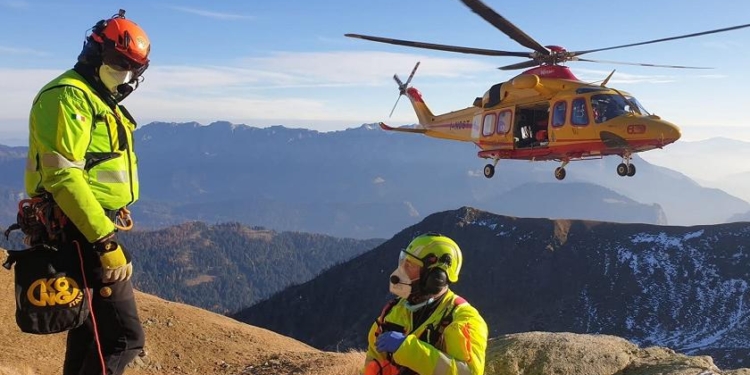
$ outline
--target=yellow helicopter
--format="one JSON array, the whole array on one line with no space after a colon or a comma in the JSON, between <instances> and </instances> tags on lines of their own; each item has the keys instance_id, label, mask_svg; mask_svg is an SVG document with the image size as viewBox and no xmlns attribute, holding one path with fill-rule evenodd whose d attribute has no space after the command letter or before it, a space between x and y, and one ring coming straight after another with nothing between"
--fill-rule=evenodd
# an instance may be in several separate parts
<instances>
[{"instance_id":1,"label":"yellow helicopter","mask_svg":"<svg viewBox=\"0 0 750 375\"><path fill-rule=\"evenodd\" d=\"M614 71L599 85L580 81L562 62L577 61L688 69L706 69L701 67L616 62L585 59L578 56L590 53L686 38L750 27L750 24L609 47L578 51L569 51L559 46L543 46L479 0L461 0L471 10L524 47L531 48L531 52L514 52L428 43L356 34L344 34L349 37L404 46L479 55L523 57L531 60L500 67L501 70L528 69L510 80L493 85L469 107L435 116L426 105L419 90L409 85L419 66L418 61L405 83L394 75L399 91L399 99L403 94L410 100L419 120L418 126L396 128L380 123L384 130L424 134L431 137L475 143L480 149L478 157L493 160L484 167L484 177L491 178L500 159L513 159L537 161L555 160L563 163L553 171L556 178L561 181L566 175L565 167L570 161L598 158L608 155L619 155L623 161L616 168L618 176L634 176L637 170L631 160L634 153L661 148L678 140L681 135L677 126L647 112L630 93L606 86Z\"/></svg>"}]
</instances>

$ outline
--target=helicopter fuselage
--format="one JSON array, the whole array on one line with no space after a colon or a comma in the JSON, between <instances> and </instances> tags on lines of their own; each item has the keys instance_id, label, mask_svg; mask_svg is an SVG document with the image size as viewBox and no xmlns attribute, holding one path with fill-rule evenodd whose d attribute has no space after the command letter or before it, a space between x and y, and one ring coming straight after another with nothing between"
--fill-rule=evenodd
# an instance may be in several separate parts
<instances>
[{"instance_id":1,"label":"helicopter fuselage","mask_svg":"<svg viewBox=\"0 0 750 375\"><path fill-rule=\"evenodd\" d=\"M405 94L410 100L420 121L418 128L408 130L433 137L474 143L480 148L479 157L496 161L501 159L548 160L568 161L614 155L629 159L632 154L663 147L680 139L680 131L677 126L647 112L629 93L600 85L593 85L577 80L564 66L543 66L529 70L508 81L493 85L482 97L476 98L472 106L440 115L433 115L425 103L420 92L414 87L407 88ZM400 128L383 127L388 130L400 130Z\"/></svg>"}]
</instances>

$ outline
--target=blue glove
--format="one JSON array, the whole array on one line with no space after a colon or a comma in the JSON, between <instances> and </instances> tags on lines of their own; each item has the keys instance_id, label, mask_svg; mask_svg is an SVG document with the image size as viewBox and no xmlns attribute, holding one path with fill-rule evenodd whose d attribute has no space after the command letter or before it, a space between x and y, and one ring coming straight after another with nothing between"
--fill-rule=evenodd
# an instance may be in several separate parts
<instances>
[{"instance_id":1,"label":"blue glove","mask_svg":"<svg viewBox=\"0 0 750 375\"><path fill-rule=\"evenodd\" d=\"M387 352L391 353L396 352L401 345L405 339L405 335L403 333L394 331L388 331L380 334L376 340L376 347L378 351L383 352Z\"/></svg>"}]
</instances>

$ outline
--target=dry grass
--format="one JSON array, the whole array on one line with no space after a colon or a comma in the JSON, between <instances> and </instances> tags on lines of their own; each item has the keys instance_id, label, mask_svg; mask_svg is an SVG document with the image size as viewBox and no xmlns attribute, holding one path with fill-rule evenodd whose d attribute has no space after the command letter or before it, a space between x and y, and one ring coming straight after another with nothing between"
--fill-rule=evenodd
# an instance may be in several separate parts
<instances>
[{"instance_id":1,"label":"dry grass","mask_svg":"<svg viewBox=\"0 0 750 375\"><path fill-rule=\"evenodd\" d=\"M346 353L343 353L338 357L334 366L327 369L321 369L321 372L314 373L317 375L359 375L364 367L365 353L357 351L350 351Z\"/></svg>"},{"instance_id":2,"label":"dry grass","mask_svg":"<svg viewBox=\"0 0 750 375\"><path fill-rule=\"evenodd\" d=\"M343 353L323 352L300 342L264 329L244 324L230 318L179 303L170 302L136 291L140 317L146 333L146 350L148 354L134 367L127 370L126 375L174 375L202 374L235 375L240 373L258 375L309 375L358 374L364 361L364 354L356 352ZM14 289L11 271L0 270L0 358L0 375L56 375L61 374L66 334L42 335L22 334L15 323Z\"/></svg>"},{"instance_id":3,"label":"dry grass","mask_svg":"<svg viewBox=\"0 0 750 375\"><path fill-rule=\"evenodd\" d=\"M292 361L282 361L292 366L283 366L271 369L271 368L264 369L260 368L256 370L258 374L277 373L307 375L360 375L365 359L365 352L351 351L345 353L320 353L317 355L309 353L305 361L300 358L288 358ZM20 368L17 366L6 366L0 365L0 375L40 375L27 366ZM127 374L142 374L142 370L137 370L129 369L124 372ZM161 374L172 374L173 372L166 371ZM179 374L183 372L178 371L173 374ZM274 358L280 358L280 356L274 356Z\"/></svg>"},{"instance_id":4,"label":"dry grass","mask_svg":"<svg viewBox=\"0 0 750 375\"><path fill-rule=\"evenodd\" d=\"M24 366L20 370L19 367L9 366L0 365L0 375L37 375L29 368Z\"/></svg>"}]
</instances>

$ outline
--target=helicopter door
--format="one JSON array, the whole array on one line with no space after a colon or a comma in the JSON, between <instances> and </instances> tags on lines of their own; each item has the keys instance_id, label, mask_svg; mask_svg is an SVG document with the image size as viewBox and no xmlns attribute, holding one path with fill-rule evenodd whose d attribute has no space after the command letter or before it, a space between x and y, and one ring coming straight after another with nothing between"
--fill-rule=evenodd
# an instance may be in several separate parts
<instances>
[{"instance_id":1,"label":"helicopter door","mask_svg":"<svg viewBox=\"0 0 750 375\"><path fill-rule=\"evenodd\" d=\"M545 102L543 103L537 103L530 105L517 107L516 112L516 118L514 130L514 137L516 148L548 146L549 103Z\"/></svg>"}]
</instances>

